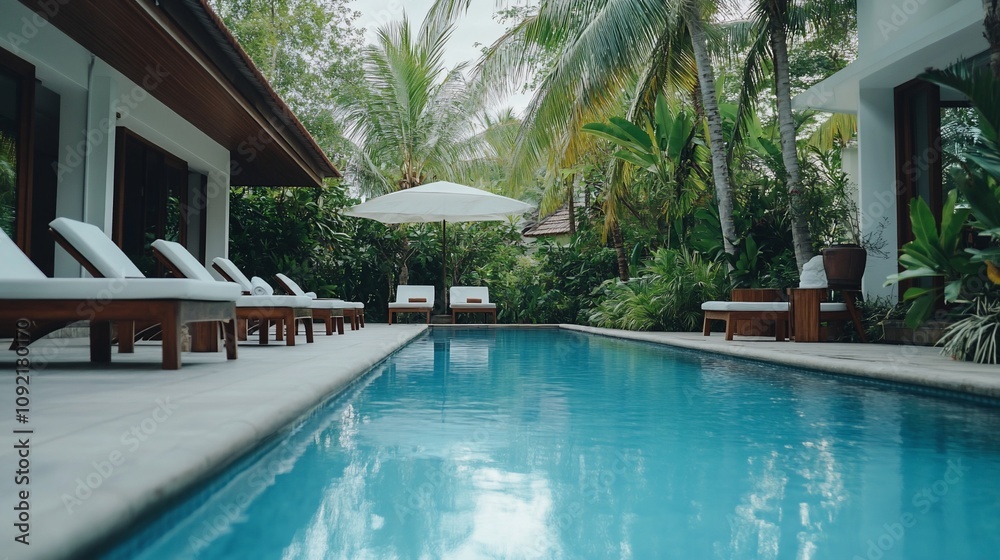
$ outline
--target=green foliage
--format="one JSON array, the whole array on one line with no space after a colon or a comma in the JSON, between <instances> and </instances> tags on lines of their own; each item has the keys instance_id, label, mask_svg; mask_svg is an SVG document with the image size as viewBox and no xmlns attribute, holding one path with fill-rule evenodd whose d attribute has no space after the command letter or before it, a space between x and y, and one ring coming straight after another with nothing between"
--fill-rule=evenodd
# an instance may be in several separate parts
<instances>
[{"instance_id":1,"label":"green foliage","mask_svg":"<svg viewBox=\"0 0 1000 560\"><path fill-rule=\"evenodd\" d=\"M601 288L604 298L589 314L589 322L600 327L634 330L694 331L700 329L702 318L701 304L705 301L720 299L726 294L728 283L726 268L718 262L705 261L696 253L681 249L659 249L639 272L636 278L627 283L611 280L604 283Z\"/></svg>"},{"instance_id":2,"label":"green foliage","mask_svg":"<svg viewBox=\"0 0 1000 560\"><path fill-rule=\"evenodd\" d=\"M939 343L943 348L944 353L957 359L986 364L1000 364L1000 299L978 298L973 307L965 317L947 327L944 335Z\"/></svg>"},{"instance_id":3,"label":"green foliage","mask_svg":"<svg viewBox=\"0 0 1000 560\"><path fill-rule=\"evenodd\" d=\"M995 260L1000 256L1000 151L1000 83L987 68L976 69L960 62L949 70L928 72L920 77L964 93L969 98L979 115L978 124L982 136L978 142L968 144L952 166L951 183L958 187L949 193L945 202L939 226L927 203L919 198L911 201L910 218L915 240L904 245L899 261L906 271L888 278L887 284L907 280L942 279L943 288L936 285L918 285L907 290L903 299L914 302L905 320L908 326L915 327L927 319L942 296L946 303L977 301L982 303L974 316L985 317L984 322L996 315L988 312L996 296L990 285L1000 283L1000 278L994 280ZM985 249L965 248L961 246L963 229L968 226L980 231L990 239L990 246ZM970 317L970 321L961 321L962 325L951 340L968 339L973 325L978 329L986 324ZM964 342L953 342L952 349L960 357L984 358L981 352L968 352ZM959 205L959 192L965 199L968 205Z\"/></svg>"},{"instance_id":4,"label":"green foliage","mask_svg":"<svg viewBox=\"0 0 1000 560\"><path fill-rule=\"evenodd\" d=\"M935 304L943 294L946 302L960 302L963 282L968 276L976 273L979 267L972 264L968 255L960 247L963 227L970 213L968 209L957 208L957 191L951 191L944 204L940 229L927 203L921 198L912 199L910 206L910 218L915 239L903 246L899 262L906 270L887 279L886 285L910 279L940 277L945 281L944 287L933 286L925 287L916 286L908 289L904 295L904 300L914 302L906 318L907 326L914 328L927 319L933 311Z\"/></svg>"},{"instance_id":5,"label":"green foliage","mask_svg":"<svg viewBox=\"0 0 1000 560\"><path fill-rule=\"evenodd\" d=\"M263 74L333 161L342 160L349 147L343 140L343 122L335 117L332 108L356 97L363 80L360 58L363 38L361 31L353 26L361 13L350 9L350 0L211 0L211 4Z\"/></svg>"},{"instance_id":6,"label":"green foliage","mask_svg":"<svg viewBox=\"0 0 1000 560\"><path fill-rule=\"evenodd\" d=\"M16 160L16 143L14 139L0 132L0 228L12 238L17 238L14 231L16 201L17 203Z\"/></svg>"},{"instance_id":7,"label":"green foliage","mask_svg":"<svg viewBox=\"0 0 1000 560\"><path fill-rule=\"evenodd\" d=\"M581 128L583 132L611 142L619 148L612 156L637 169L638 176L625 172L616 173L606 194L605 214L609 222L617 221L623 210L619 207L630 202L656 207L669 225L690 215L697 203L704 201L707 195L708 151L699 135L699 128L693 115L683 110L674 110L663 95L658 94L652 114L645 114L637 125L622 117L611 117L608 123L588 123ZM680 236L683 247L686 236Z\"/></svg>"},{"instance_id":8,"label":"green foliage","mask_svg":"<svg viewBox=\"0 0 1000 560\"><path fill-rule=\"evenodd\" d=\"M568 246L559 246L546 241L539 242L537 251L532 256L518 257L513 267L499 275L491 285L491 296L498 304L498 320L509 323L551 324L556 323L585 323L586 312L593 303L596 290L606 279L616 277L615 252L600 242L600 234L588 220L583 220Z\"/></svg>"},{"instance_id":9,"label":"green foliage","mask_svg":"<svg viewBox=\"0 0 1000 560\"><path fill-rule=\"evenodd\" d=\"M344 282L341 257L350 251L351 237L346 231L345 222L336 211L347 201L340 186L328 186L321 188L238 188L232 190L230 201L230 257L249 276L256 275L268 279L278 272L284 272L308 289L322 296L343 295Z\"/></svg>"}]
</instances>

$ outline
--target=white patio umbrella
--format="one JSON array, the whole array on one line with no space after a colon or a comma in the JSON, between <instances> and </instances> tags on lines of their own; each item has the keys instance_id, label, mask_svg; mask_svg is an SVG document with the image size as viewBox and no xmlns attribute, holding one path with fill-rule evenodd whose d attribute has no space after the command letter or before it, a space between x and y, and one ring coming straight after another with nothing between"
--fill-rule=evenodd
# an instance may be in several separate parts
<instances>
[{"instance_id":1,"label":"white patio umbrella","mask_svg":"<svg viewBox=\"0 0 1000 560\"><path fill-rule=\"evenodd\" d=\"M371 219L388 224L442 222L442 248L443 266L442 270L445 308L447 310L446 222L457 222L498 221L522 214L532 209L532 206L523 202L475 188L446 181L440 181L383 195L350 208L345 215Z\"/></svg>"}]
</instances>

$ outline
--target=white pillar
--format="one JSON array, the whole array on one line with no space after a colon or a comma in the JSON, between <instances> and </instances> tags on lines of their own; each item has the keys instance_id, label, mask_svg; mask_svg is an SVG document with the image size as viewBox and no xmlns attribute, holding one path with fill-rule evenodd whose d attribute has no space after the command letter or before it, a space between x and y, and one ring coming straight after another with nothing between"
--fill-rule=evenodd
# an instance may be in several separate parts
<instances>
[{"instance_id":1,"label":"white pillar","mask_svg":"<svg viewBox=\"0 0 1000 560\"><path fill-rule=\"evenodd\" d=\"M860 90L858 145L858 165L860 170L859 201L862 237L879 230L884 244L882 248L888 254L888 258L880 258L869 254L863 285L863 290L867 297L880 296L896 297L897 290L896 286L884 287L887 276L898 272L897 259L896 193L894 96L892 88L868 89Z\"/></svg>"},{"instance_id":2,"label":"white pillar","mask_svg":"<svg viewBox=\"0 0 1000 560\"><path fill-rule=\"evenodd\" d=\"M207 198L206 209L206 264L210 264L214 257L228 257L229 229L229 174L213 170L209 173L206 191Z\"/></svg>"},{"instance_id":3,"label":"white pillar","mask_svg":"<svg viewBox=\"0 0 1000 560\"><path fill-rule=\"evenodd\" d=\"M112 232L114 211L114 176L117 82L106 76L94 76L91 83L88 105L88 126L83 140L86 146L87 160L84 188L85 192L84 221L97 226L110 236Z\"/></svg>"}]
</instances>

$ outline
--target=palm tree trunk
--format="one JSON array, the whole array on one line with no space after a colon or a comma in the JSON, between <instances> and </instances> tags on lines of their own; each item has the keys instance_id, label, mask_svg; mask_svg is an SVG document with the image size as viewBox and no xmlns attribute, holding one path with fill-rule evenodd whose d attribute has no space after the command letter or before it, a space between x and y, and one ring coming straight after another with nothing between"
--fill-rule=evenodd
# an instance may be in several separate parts
<instances>
[{"instance_id":1,"label":"palm tree trunk","mask_svg":"<svg viewBox=\"0 0 1000 560\"><path fill-rule=\"evenodd\" d=\"M576 227L575 206L574 202L575 196L574 189L575 179L576 175L568 181L567 195L569 226L571 236L576 234Z\"/></svg>"},{"instance_id":2,"label":"palm tree trunk","mask_svg":"<svg viewBox=\"0 0 1000 560\"><path fill-rule=\"evenodd\" d=\"M703 106L707 122L715 188L725 252L731 255L736 253L733 241L737 238L733 217L733 205L732 190L726 148L726 142L723 134L722 119L718 103L713 70L709 53L706 34L697 2L690 2L687 7L685 17L687 27L692 39L694 56L697 67Z\"/></svg>"},{"instance_id":3,"label":"palm tree trunk","mask_svg":"<svg viewBox=\"0 0 1000 560\"><path fill-rule=\"evenodd\" d=\"M998 7L998 0L984 0L985 16L984 20L985 36L990 46L991 60L991 68L995 77L1000 80L1000 7Z\"/></svg>"},{"instance_id":4,"label":"palm tree trunk","mask_svg":"<svg viewBox=\"0 0 1000 560\"><path fill-rule=\"evenodd\" d=\"M781 23L772 18L769 35L774 61L776 98L781 147L787 191L789 196L789 207L794 251L797 267L800 272L807 261L813 257L812 244L804 204L803 188L797 155L796 140L796 129L791 107L791 98L786 30Z\"/></svg>"},{"instance_id":5,"label":"palm tree trunk","mask_svg":"<svg viewBox=\"0 0 1000 560\"><path fill-rule=\"evenodd\" d=\"M618 270L621 281L625 282L629 282L629 276L628 259L625 250L623 237L619 223L616 219L611 226L612 241L616 253Z\"/></svg>"}]
</instances>

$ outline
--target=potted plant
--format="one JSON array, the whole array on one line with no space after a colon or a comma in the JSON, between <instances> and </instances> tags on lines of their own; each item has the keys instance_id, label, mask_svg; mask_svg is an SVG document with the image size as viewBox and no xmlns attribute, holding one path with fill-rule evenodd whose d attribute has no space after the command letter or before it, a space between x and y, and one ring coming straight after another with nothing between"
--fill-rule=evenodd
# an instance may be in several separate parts
<instances>
[{"instance_id":1,"label":"potted plant","mask_svg":"<svg viewBox=\"0 0 1000 560\"><path fill-rule=\"evenodd\" d=\"M862 233L859 207L856 198L857 190L850 178L842 169L839 157L834 154L830 155L820 154L821 170L821 177L828 187L829 205L825 213L829 218L830 230L821 233L827 245L821 252L829 287L833 289L860 290L869 252L874 256L885 258L890 256L883 250L885 243L882 235L888 219L884 218L869 231Z\"/></svg>"}]
</instances>

